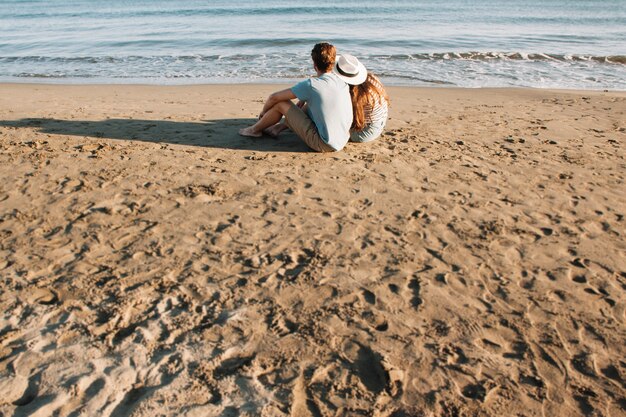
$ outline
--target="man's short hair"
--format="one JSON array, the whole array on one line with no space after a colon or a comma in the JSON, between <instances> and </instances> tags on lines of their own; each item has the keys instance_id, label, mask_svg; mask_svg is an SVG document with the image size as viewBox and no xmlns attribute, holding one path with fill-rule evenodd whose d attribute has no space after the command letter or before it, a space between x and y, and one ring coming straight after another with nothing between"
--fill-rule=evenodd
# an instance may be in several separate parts
<instances>
[{"instance_id":1,"label":"man's short hair","mask_svg":"<svg viewBox=\"0 0 626 417\"><path fill-rule=\"evenodd\" d=\"M312 59L315 65L321 72L325 73L330 71L334 65L336 60L336 48L331 44L324 42L315 45L311 53Z\"/></svg>"}]
</instances>

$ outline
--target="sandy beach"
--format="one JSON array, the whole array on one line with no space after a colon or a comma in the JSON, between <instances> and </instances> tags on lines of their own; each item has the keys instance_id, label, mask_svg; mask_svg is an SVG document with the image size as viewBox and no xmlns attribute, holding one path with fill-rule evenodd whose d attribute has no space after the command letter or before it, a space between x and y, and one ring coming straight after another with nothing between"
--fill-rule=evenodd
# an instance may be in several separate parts
<instances>
[{"instance_id":1,"label":"sandy beach","mask_svg":"<svg viewBox=\"0 0 626 417\"><path fill-rule=\"evenodd\" d=\"M341 153L315 154L290 132L277 139L239 137L237 130L253 122L267 96L282 85L155 86L1 84L0 99L0 416L326 416L626 416L626 93L514 89L389 88L392 104L386 134L373 144L349 144Z\"/></svg>"}]
</instances>

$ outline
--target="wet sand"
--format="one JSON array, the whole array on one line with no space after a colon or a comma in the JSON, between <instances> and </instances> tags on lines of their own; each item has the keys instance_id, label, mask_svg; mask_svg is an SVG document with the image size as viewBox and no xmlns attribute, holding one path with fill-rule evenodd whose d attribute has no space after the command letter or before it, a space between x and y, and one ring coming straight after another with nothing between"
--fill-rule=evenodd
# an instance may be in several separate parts
<instances>
[{"instance_id":1,"label":"wet sand","mask_svg":"<svg viewBox=\"0 0 626 417\"><path fill-rule=\"evenodd\" d=\"M499 89L389 88L392 104L387 132L373 144L351 144L336 154L314 154L290 132L277 139L238 137L237 130L253 121L267 95L280 86L69 86L0 84L0 416L504 416L623 416L626 412L626 185L626 93Z\"/></svg>"}]
</instances>

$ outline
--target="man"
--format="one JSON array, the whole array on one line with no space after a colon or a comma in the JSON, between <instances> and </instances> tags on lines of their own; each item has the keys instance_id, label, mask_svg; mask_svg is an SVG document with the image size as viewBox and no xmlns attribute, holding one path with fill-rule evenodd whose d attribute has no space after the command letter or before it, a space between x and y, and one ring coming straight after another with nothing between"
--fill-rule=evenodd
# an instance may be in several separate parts
<instances>
[{"instance_id":1,"label":"man","mask_svg":"<svg viewBox=\"0 0 626 417\"><path fill-rule=\"evenodd\" d=\"M301 82L290 88L276 92L270 95L259 116L259 120L252 126L239 130L241 136L260 137L264 133L276 137L288 126L312 149L319 152L331 152L340 151L349 140L349 130L352 123L353 112L348 84L361 84L367 75L365 68L352 56L340 57L336 64L336 48L328 43L319 43L314 46L311 55L317 76ZM300 99L298 105L294 104L291 99ZM287 124L279 123L284 115Z\"/></svg>"}]
</instances>

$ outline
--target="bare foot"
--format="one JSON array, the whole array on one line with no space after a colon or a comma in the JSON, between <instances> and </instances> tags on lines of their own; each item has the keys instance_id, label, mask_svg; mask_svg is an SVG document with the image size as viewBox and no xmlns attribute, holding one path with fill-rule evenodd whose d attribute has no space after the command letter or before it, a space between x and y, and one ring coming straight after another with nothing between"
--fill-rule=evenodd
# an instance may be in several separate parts
<instances>
[{"instance_id":1,"label":"bare foot","mask_svg":"<svg viewBox=\"0 0 626 417\"><path fill-rule=\"evenodd\" d=\"M263 133L259 132L255 132L252 127L247 127L239 130L239 134L242 136L251 137L261 137Z\"/></svg>"},{"instance_id":2,"label":"bare foot","mask_svg":"<svg viewBox=\"0 0 626 417\"><path fill-rule=\"evenodd\" d=\"M264 133L276 139L279 135L286 127L284 124L276 124L262 131Z\"/></svg>"}]
</instances>

